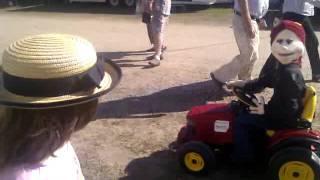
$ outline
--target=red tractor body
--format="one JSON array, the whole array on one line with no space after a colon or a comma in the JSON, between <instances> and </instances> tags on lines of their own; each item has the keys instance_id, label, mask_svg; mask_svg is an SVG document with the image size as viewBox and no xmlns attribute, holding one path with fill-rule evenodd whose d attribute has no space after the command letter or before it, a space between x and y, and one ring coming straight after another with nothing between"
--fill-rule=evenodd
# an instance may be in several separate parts
<instances>
[{"instance_id":1,"label":"red tractor body","mask_svg":"<svg viewBox=\"0 0 320 180\"><path fill-rule=\"evenodd\" d=\"M178 143L183 143L189 141L200 141L205 143L218 145L231 144L232 142L232 132L233 122L235 118L235 114L229 104L223 103L219 104L211 104L193 107L187 114L187 124L181 130L178 136Z\"/></svg>"},{"instance_id":2,"label":"red tractor body","mask_svg":"<svg viewBox=\"0 0 320 180\"><path fill-rule=\"evenodd\" d=\"M227 145L233 143L233 126L236 114L231 104L227 103L219 103L215 104L210 104L199 106L194 107L188 112L187 117L187 124L181 128L176 141L180 144L190 141L200 141L208 144L215 145ZM306 129L293 129L291 130L281 130L277 131L269 138L268 143L269 148L289 138L304 138L309 139L320 140L320 133L318 130Z\"/></svg>"},{"instance_id":3,"label":"red tractor body","mask_svg":"<svg viewBox=\"0 0 320 180\"><path fill-rule=\"evenodd\" d=\"M233 138L233 128L239 106L235 100L230 103L222 103L210 104L194 107L187 113L187 123L181 129L177 138L177 151L179 156L179 160L182 166L189 172L195 174L201 174L216 166L217 160L221 157L218 153L228 153L232 152ZM261 162L269 161L270 167L269 167L272 177L278 177L280 172L282 177L290 177L286 179L291 179L297 176L304 180L315 179L320 180L320 160L318 156L320 153L320 131L309 128L304 129L296 129L273 131L271 135L266 132L265 141L261 141L263 145L261 153L263 158ZM305 172L309 172L311 178L303 178Z\"/></svg>"}]
</instances>

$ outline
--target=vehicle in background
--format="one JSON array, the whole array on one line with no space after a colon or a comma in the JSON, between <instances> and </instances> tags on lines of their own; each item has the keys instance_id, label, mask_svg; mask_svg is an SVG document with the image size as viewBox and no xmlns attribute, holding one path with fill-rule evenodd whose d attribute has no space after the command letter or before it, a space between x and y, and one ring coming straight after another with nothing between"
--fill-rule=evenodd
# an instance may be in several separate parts
<instances>
[{"instance_id":1,"label":"vehicle in background","mask_svg":"<svg viewBox=\"0 0 320 180\"><path fill-rule=\"evenodd\" d=\"M123 5L127 7L134 7L136 4L136 0L66 0L66 3L81 2L98 2L107 3L111 6L113 7L117 7ZM175 5L211 5L215 3L217 1L215 0L172 0L172 4Z\"/></svg>"},{"instance_id":2,"label":"vehicle in background","mask_svg":"<svg viewBox=\"0 0 320 180\"><path fill-rule=\"evenodd\" d=\"M97 2L106 3L113 7L117 7L123 5L127 7L134 7L136 2L136 0L68 0L64 1L67 3L80 2Z\"/></svg>"},{"instance_id":3,"label":"vehicle in background","mask_svg":"<svg viewBox=\"0 0 320 180\"><path fill-rule=\"evenodd\" d=\"M219 3L233 3L235 1L233 0L216 0L217 5Z\"/></svg>"},{"instance_id":4,"label":"vehicle in background","mask_svg":"<svg viewBox=\"0 0 320 180\"><path fill-rule=\"evenodd\" d=\"M172 0L172 4L175 5L211 5L216 3L216 0Z\"/></svg>"}]
</instances>

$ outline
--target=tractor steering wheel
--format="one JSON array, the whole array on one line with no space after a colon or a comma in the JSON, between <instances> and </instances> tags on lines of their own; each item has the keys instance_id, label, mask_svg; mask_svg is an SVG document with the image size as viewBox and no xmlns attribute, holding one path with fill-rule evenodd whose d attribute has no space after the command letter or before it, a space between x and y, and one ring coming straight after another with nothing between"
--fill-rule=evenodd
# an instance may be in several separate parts
<instances>
[{"instance_id":1,"label":"tractor steering wheel","mask_svg":"<svg viewBox=\"0 0 320 180\"><path fill-rule=\"evenodd\" d=\"M244 104L249 106L253 106L256 107L256 105L253 101L255 98L257 101L257 97L254 94L246 92L245 92L243 88L237 87L233 87L232 89L235 96L237 96L238 99Z\"/></svg>"}]
</instances>

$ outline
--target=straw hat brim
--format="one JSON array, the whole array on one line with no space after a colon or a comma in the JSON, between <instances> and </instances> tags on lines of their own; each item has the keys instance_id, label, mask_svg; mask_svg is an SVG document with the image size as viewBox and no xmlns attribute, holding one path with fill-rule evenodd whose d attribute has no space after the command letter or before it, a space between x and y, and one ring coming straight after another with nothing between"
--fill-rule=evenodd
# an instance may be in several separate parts
<instances>
[{"instance_id":1,"label":"straw hat brim","mask_svg":"<svg viewBox=\"0 0 320 180\"><path fill-rule=\"evenodd\" d=\"M115 87L119 82L121 78L122 74L120 68L116 64L111 61L105 61L104 64L105 75L100 84L100 88L95 88L89 91L77 92L77 93L60 96L54 97L30 97L14 94L4 89L2 78L3 73L0 69L0 104L11 107L19 108L32 109L47 108L51 108L67 106L84 103L95 99L102 95L107 93Z\"/></svg>"}]
</instances>

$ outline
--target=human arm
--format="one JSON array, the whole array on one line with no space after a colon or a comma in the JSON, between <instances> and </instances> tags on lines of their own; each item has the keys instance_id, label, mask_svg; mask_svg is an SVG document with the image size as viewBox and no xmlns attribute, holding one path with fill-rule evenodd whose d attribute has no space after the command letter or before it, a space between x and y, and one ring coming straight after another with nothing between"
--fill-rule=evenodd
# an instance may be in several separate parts
<instances>
[{"instance_id":1,"label":"human arm","mask_svg":"<svg viewBox=\"0 0 320 180\"><path fill-rule=\"evenodd\" d=\"M243 19L244 26L247 32L247 35L251 38L255 38L255 34L254 30L255 31L253 26L252 25L251 20L251 16L249 10L248 0L237 0L239 1L240 11L241 16Z\"/></svg>"},{"instance_id":2,"label":"human arm","mask_svg":"<svg viewBox=\"0 0 320 180\"><path fill-rule=\"evenodd\" d=\"M240 80L230 81L226 82L226 86L231 89L231 88L235 87L239 87L245 89L243 90L250 93L254 93L262 91L264 88L268 87L272 87L273 75L274 74L267 74L265 75L260 77L256 79L250 80Z\"/></svg>"},{"instance_id":3,"label":"human arm","mask_svg":"<svg viewBox=\"0 0 320 180\"><path fill-rule=\"evenodd\" d=\"M150 14L151 14L152 10L153 6L152 8L154 1L155 0L145 0L147 1L146 5L147 4L146 8L146 12Z\"/></svg>"}]
</instances>

